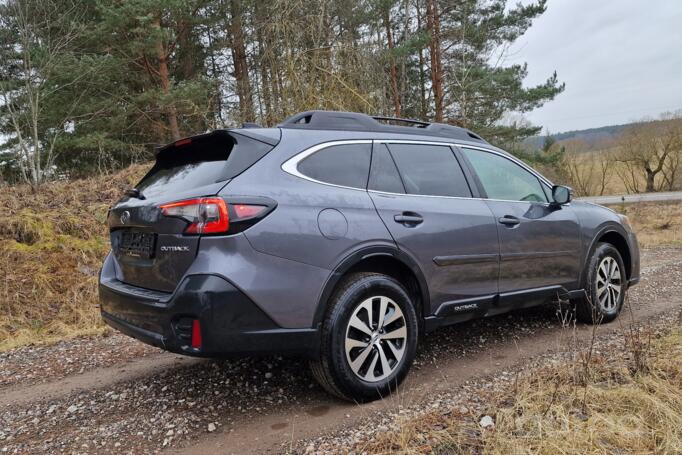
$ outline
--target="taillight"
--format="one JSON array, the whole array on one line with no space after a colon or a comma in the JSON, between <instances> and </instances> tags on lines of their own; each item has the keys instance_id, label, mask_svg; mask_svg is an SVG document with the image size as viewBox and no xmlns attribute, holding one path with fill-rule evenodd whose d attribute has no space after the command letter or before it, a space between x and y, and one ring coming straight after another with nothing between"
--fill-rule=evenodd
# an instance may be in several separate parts
<instances>
[{"instance_id":1,"label":"taillight","mask_svg":"<svg viewBox=\"0 0 682 455\"><path fill-rule=\"evenodd\" d=\"M200 234L223 233L228 231L230 222L226 202L221 198L197 198L165 204L160 206L162 212L165 216L182 218L186 220L190 223L186 228L184 232L190 234Z\"/></svg>"},{"instance_id":2,"label":"taillight","mask_svg":"<svg viewBox=\"0 0 682 455\"><path fill-rule=\"evenodd\" d=\"M237 218L242 219L254 217L259 215L263 213L268 207L260 205L237 204L233 204L232 206L237 217Z\"/></svg>"},{"instance_id":3,"label":"taillight","mask_svg":"<svg viewBox=\"0 0 682 455\"><path fill-rule=\"evenodd\" d=\"M185 200L164 204L160 208L164 216L182 218L190 223L185 229L184 234L208 234L235 233L247 228L252 225L273 210L276 204L272 201L264 198L248 198L248 202L259 202L257 203L233 203L227 204L224 199L217 197L205 197Z\"/></svg>"}]
</instances>

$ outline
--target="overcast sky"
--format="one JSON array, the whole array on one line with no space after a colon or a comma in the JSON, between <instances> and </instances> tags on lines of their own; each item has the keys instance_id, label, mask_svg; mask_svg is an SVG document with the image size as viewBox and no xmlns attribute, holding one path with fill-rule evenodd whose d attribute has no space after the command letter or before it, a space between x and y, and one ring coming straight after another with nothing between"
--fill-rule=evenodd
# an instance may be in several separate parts
<instances>
[{"instance_id":1,"label":"overcast sky","mask_svg":"<svg viewBox=\"0 0 682 455\"><path fill-rule=\"evenodd\" d=\"M526 86L541 83L556 69L560 81L567 83L565 91L541 108L525 115L532 122L547 128L553 133L628 122L647 116L657 117L661 112L682 109L682 0L549 0L547 10L512 47L506 63L527 62L529 70Z\"/></svg>"}]
</instances>

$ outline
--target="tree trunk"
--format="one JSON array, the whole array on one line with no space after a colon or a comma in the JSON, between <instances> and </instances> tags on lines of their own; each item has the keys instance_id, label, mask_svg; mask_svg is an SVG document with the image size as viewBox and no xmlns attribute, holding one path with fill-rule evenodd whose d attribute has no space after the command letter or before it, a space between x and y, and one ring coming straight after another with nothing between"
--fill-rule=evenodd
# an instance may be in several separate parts
<instances>
[{"instance_id":1,"label":"tree trunk","mask_svg":"<svg viewBox=\"0 0 682 455\"><path fill-rule=\"evenodd\" d=\"M390 77L391 89L394 107L394 113L395 117L401 117L401 109L400 96L398 86L397 68L395 62L395 56L392 54L395 46L390 21L390 8L387 7L383 12L383 21L386 32L389 52L390 70Z\"/></svg>"},{"instance_id":2,"label":"tree trunk","mask_svg":"<svg viewBox=\"0 0 682 455\"><path fill-rule=\"evenodd\" d=\"M156 44L156 51L158 62L158 72L161 86L163 93L167 96L170 92L170 79L166 51L161 40L158 40ZM181 138L179 127L176 108L174 104L169 104L166 109L166 113L172 138L175 141ZM160 17L154 21L154 26L160 29L161 25Z\"/></svg>"},{"instance_id":3,"label":"tree trunk","mask_svg":"<svg viewBox=\"0 0 682 455\"><path fill-rule=\"evenodd\" d=\"M419 73L420 95L420 116L422 120L427 120L427 103L425 73L425 61L422 47L419 50ZM422 15L419 1L417 1L415 7L416 7L417 27L418 32L422 32Z\"/></svg>"},{"instance_id":4,"label":"tree trunk","mask_svg":"<svg viewBox=\"0 0 682 455\"><path fill-rule=\"evenodd\" d=\"M266 42L266 36L270 31L261 26L257 28L257 34L256 38L258 42L258 65L261 77L262 95L265 112L263 123L267 126L274 124L272 112L272 101L270 75L268 72L268 67L266 55L266 49L271 47L269 42ZM256 2L256 14L257 20L261 23L266 23L267 12L264 8L267 6L262 2Z\"/></svg>"},{"instance_id":5,"label":"tree trunk","mask_svg":"<svg viewBox=\"0 0 682 455\"><path fill-rule=\"evenodd\" d=\"M649 169L645 169L646 175L646 187L645 191L648 192L652 192L656 191L655 186L655 179L656 173L653 171Z\"/></svg>"},{"instance_id":6,"label":"tree trunk","mask_svg":"<svg viewBox=\"0 0 682 455\"><path fill-rule=\"evenodd\" d=\"M211 49L210 57L211 63L211 78L217 81L219 77L218 71L216 63L216 52L213 48L213 40L210 26L207 31L207 36L209 48ZM221 125L224 123L222 105L222 97L220 91L220 85L215 83L215 100L218 118Z\"/></svg>"},{"instance_id":7,"label":"tree trunk","mask_svg":"<svg viewBox=\"0 0 682 455\"><path fill-rule=\"evenodd\" d=\"M196 74L197 68L194 61L194 51L196 50L193 45L192 29L192 25L186 18L178 19L176 31L177 35L177 55L179 59L177 66L180 74L176 73L176 78L178 75L181 79L188 80L193 79Z\"/></svg>"},{"instance_id":8,"label":"tree trunk","mask_svg":"<svg viewBox=\"0 0 682 455\"><path fill-rule=\"evenodd\" d=\"M274 121L272 113L272 100L270 88L270 78L268 72L268 68L266 64L264 55L265 53L262 41L259 45L259 62L263 95L263 100L265 112L264 124L267 126L274 124Z\"/></svg>"},{"instance_id":9,"label":"tree trunk","mask_svg":"<svg viewBox=\"0 0 682 455\"><path fill-rule=\"evenodd\" d=\"M272 114L273 118L281 117L284 111L284 104L282 100L282 93L283 93L281 77L281 69L278 58L269 58L269 69L271 88L271 97L273 101L272 110ZM281 55L281 47L274 41L272 54L275 56Z\"/></svg>"},{"instance_id":10,"label":"tree trunk","mask_svg":"<svg viewBox=\"0 0 682 455\"><path fill-rule=\"evenodd\" d=\"M240 120L246 122L253 122L255 118L247 58L245 44L245 38L241 18L242 14L241 5L241 0L231 0L231 18L230 31L232 42L232 52L234 67L234 71L237 87L237 93L239 98L240 116Z\"/></svg>"},{"instance_id":11,"label":"tree trunk","mask_svg":"<svg viewBox=\"0 0 682 455\"><path fill-rule=\"evenodd\" d=\"M435 122L442 122L444 117L444 100L442 82L443 78L441 60L440 37L440 22L438 8L436 0L427 0L427 27L431 35L431 39L429 44L431 65L431 76L435 105Z\"/></svg>"}]
</instances>

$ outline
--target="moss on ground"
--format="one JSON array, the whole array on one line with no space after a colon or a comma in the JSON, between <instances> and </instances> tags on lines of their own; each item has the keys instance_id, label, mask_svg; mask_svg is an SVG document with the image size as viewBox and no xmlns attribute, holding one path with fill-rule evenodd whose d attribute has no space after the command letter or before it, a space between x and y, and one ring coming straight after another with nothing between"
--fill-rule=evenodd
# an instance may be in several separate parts
<instances>
[{"instance_id":1,"label":"moss on ground","mask_svg":"<svg viewBox=\"0 0 682 455\"><path fill-rule=\"evenodd\" d=\"M56 182L44 185L36 194L26 186L13 187L0 193L0 205L4 208L0 220L0 274L3 278L0 284L0 351L25 344L48 342L79 335L98 333L103 330L97 305L97 275L103 259L110 247L105 222L109 205L144 174L148 166L137 165L115 174L68 182Z\"/></svg>"}]
</instances>

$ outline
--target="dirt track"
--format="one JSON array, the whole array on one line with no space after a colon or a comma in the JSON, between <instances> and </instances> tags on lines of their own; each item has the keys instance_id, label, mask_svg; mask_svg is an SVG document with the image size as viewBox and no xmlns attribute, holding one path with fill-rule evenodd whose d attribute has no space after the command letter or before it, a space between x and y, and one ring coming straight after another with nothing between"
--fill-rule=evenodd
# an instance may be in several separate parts
<instances>
[{"instance_id":1,"label":"dirt track","mask_svg":"<svg viewBox=\"0 0 682 455\"><path fill-rule=\"evenodd\" d=\"M314 382L302 361L277 358L233 361L213 361L189 359L148 348L141 349L134 341L118 335L103 339L83 339L45 348L23 348L0 356L0 453L70 452L154 452L165 449L179 453L217 453L280 452L296 446L297 441L357 425L363 420L410 405L417 405L438 392L452 390L468 380L506 369L535 357L563 349L561 327L553 307L548 306L446 328L427 337L421 345L416 363L407 381L398 394L382 401L362 406L340 402L327 396ZM631 305L636 319L645 320L682 307L682 249L658 249L643 252L642 284L631 290ZM601 337L618 331L619 323L599 327ZM589 326L580 326L578 332L583 338L592 335Z\"/></svg>"}]
</instances>

